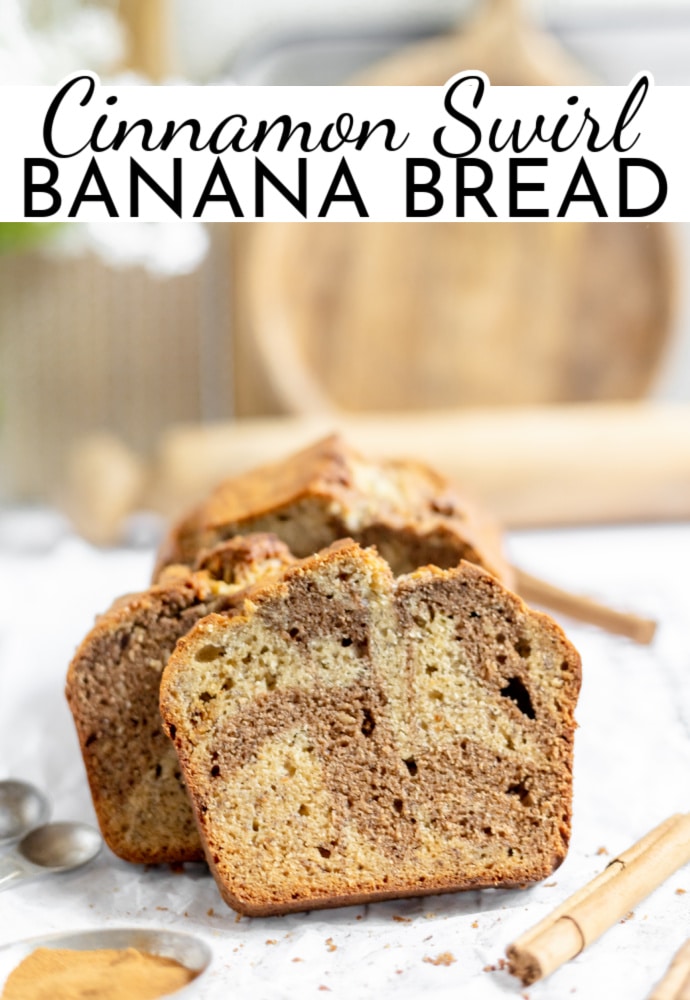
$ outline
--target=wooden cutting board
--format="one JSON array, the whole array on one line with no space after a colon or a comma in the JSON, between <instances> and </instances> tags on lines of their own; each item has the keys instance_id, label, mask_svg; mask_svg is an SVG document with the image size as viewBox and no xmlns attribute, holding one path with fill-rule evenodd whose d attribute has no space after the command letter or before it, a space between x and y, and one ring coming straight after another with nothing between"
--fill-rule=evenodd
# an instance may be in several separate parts
<instances>
[{"instance_id":1,"label":"wooden cutting board","mask_svg":"<svg viewBox=\"0 0 690 1000\"><path fill-rule=\"evenodd\" d=\"M675 252L669 226L643 223L459 223L260 224L251 230L242 289L247 323L278 410L301 413L355 410L425 409L461 405L499 405L638 398L650 389L672 329L675 298ZM382 84L441 84L462 68L484 69L496 82L516 84L582 82L582 71L526 22L513 2L492 0L466 30L411 48L375 68L358 82ZM240 412L261 412L255 400Z\"/></svg>"}]
</instances>

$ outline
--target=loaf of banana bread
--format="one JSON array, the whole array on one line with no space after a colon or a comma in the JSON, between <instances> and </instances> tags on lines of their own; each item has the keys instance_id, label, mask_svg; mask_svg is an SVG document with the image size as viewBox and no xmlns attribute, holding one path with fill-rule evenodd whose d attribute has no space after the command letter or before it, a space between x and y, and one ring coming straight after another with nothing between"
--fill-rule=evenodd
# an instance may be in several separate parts
<instances>
[{"instance_id":1,"label":"loaf of banana bread","mask_svg":"<svg viewBox=\"0 0 690 1000\"><path fill-rule=\"evenodd\" d=\"M224 481L208 498L174 525L160 549L154 579L168 563L193 564L198 551L230 537L249 532L273 532L285 542L297 558L309 555L347 536L366 546L374 545L398 575L428 564L448 569L463 559L480 565L510 585L513 577L502 553L499 530L487 514L472 505L440 474L420 462L396 460L375 462L361 456L335 434L288 458Z\"/></svg>"}]
</instances>

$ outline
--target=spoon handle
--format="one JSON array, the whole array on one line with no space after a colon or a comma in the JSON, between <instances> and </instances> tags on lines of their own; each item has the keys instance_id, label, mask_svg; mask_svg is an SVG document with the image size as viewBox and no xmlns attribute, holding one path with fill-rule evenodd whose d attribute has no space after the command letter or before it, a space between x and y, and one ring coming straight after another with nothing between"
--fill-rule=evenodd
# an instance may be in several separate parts
<instances>
[{"instance_id":1,"label":"spoon handle","mask_svg":"<svg viewBox=\"0 0 690 1000\"><path fill-rule=\"evenodd\" d=\"M0 892L13 887L18 882L33 878L37 873L34 866L30 864L13 852L9 852L0 858Z\"/></svg>"}]
</instances>

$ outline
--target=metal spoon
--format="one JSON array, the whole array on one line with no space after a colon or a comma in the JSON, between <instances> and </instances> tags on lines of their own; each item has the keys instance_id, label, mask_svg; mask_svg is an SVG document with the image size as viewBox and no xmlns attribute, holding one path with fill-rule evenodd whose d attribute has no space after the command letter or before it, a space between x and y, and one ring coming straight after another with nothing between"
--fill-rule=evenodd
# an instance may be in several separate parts
<instances>
[{"instance_id":1,"label":"metal spoon","mask_svg":"<svg viewBox=\"0 0 690 1000\"><path fill-rule=\"evenodd\" d=\"M20 838L32 829L46 822L50 811L48 800L38 788L26 782L15 780L2 780L0 784L0 847Z\"/></svg>"},{"instance_id":2,"label":"metal spoon","mask_svg":"<svg viewBox=\"0 0 690 1000\"><path fill-rule=\"evenodd\" d=\"M80 867L96 857L102 846L101 836L92 826L79 822L55 822L38 827L24 836L15 847L0 858L0 891L9 888L18 882L35 878L45 874L65 872Z\"/></svg>"}]
</instances>

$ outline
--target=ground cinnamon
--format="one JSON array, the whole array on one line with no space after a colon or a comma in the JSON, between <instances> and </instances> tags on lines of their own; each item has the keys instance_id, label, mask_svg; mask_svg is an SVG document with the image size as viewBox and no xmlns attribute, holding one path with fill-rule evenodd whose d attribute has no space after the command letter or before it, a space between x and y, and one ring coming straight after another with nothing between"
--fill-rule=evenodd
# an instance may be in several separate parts
<instances>
[{"instance_id":1,"label":"ground cinnamon","mask_svg":"<svg viewBox=\"0 0 690 1000\"><path fill-rule=\"evenodd\" d=\"M122 949L78 950L38 948L25 958L9 975L0 1000L92 1000L97 997L101 1000L156 1000L184 987L198 974L172 959L137 951L133 948Z\"/></svg>"}]
</instances>

